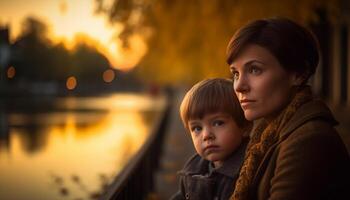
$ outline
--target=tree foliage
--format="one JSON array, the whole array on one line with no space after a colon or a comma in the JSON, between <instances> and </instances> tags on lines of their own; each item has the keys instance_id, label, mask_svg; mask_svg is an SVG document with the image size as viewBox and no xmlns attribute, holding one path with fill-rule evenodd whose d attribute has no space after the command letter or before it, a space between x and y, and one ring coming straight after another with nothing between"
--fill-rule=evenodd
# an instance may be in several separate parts
<instances>
[{"instance_id":1,"label":"tree foliage","mask_svg":"<svg viewBox=\"0 0 350 200\"><path fill-rule=\"evenodd\" d=\"M100 81L102 84L102 75L104 71L110 67L110 65L106 57L103 55L95 48L82 42L77 43L73 50L68 50L62 43L54 44L48 39L49 28L46 24L38 19L29 16L23 23L22 30L13 47L14 52L12 63L16 69L16 79L19 79L27 81L65 81L70 76L75 76L79 81L88 82L95 82Z\"/></svg>"},{"instance_id":2,"label":"tree foliage","mask_svg":"<svg viewBox=\"0 0 350 200\"><path fill-rule=\"evenodd\" d=\"M166 83L186 82L191 83L207 77L222 76L228 76L228 70L225 62L226 46L230 38L239 27L251 20L259 18L281 16L293 19L303 24L318 21L317 10L323 10L331 17L336 18L339 7L339 0L287 0L283 1L277 0L262 1L258 0L114 0L108 6L108 0L96 0L97 12L107 14L112 23L117 22L124 24L124 30L120 36L127 44L127 38L134 34L142 35L147 42L149 51L141 61L136 69L141 77L151 82ZM150 38L148 33L152 33Z\"/></svg>"}]
</instances>

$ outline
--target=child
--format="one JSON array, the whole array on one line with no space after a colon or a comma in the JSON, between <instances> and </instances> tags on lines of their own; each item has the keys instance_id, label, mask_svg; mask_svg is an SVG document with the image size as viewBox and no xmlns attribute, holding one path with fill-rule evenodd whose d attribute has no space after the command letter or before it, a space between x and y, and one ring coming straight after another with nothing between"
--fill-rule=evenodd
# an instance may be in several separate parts
<instances>
[{"instance_id":1,"label":"child","mask_svg":"<svg viewBox=\"0 0 350 200\"><path fill-rule=\"evenodd\" d=\"M193 86L186 94L180 106L180 113L184 126L190 133L195 149L197 153L188 160L183 169L179 172L180 178L180 190L171 199L229 199L234 189L234 183L239 174L240 167L243 161L246 147L248 140L248 132L251 128L251 123L244 118L244 114L241 108L238 100L234 93L232 80L216 78L202 81Z\"/></svg>"}]
</instances>

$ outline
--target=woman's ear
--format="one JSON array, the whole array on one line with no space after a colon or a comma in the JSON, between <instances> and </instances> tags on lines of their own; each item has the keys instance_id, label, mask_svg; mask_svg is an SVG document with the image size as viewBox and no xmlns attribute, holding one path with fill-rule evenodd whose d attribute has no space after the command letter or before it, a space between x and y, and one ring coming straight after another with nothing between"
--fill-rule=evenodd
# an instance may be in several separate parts
<instances>
[{"instance_id":1,"label":"woman's ear","mask_svg":"<svg viewBox=\"0 0 350 200\"><path fill-rule=\"evenodd\" d=\"M309 76L308 73L304 72L305 73L293 73L292 78L292 85L295 86L299 86L305 84L305 83L307 80Z\"/></svg>"}]
</instances>

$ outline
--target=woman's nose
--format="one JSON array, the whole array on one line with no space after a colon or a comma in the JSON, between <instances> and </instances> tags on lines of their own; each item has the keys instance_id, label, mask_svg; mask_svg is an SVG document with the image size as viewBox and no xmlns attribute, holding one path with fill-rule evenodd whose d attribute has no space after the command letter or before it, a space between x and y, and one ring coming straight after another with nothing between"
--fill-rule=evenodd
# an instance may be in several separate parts
<instances>
[{"instance_id":1,"label":"woman's nose","mask_svg":"<svg viewBox=\"0 0 350 200\"><path fill-rule=\"evenodd\" d=\"M247 93L245 92L249 91L249 85L246 77L244 76L240 76L240 77L234 80L233 82L233 86L236 93Z\"/></svg>"}]
</instances>

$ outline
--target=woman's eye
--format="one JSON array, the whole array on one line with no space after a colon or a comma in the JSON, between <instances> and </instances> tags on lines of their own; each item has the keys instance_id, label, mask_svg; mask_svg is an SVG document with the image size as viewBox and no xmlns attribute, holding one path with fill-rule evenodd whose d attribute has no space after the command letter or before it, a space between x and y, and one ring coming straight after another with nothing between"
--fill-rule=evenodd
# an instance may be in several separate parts
<instances>
[{"instance_id":1,"label":"woman's eye","mask_svg":"<svg viewBox=\"0 0 350 200\"><path fill-rule=\"evenodd\" d=\"M224 124L224 121L220 120L215 120L213 123L214 126L220 126Z\"/></svg>"},{"instance_id":2,"label":"woman's eye","mask_svg":"<svg viewBox=\"0 0 350 200\"><path fill-rule=\"evenodd\" d=\"M261 74L262 70L259 68L255 66L252 66L249 71L251 74L257 75Z\"/></svg>"},{"instance_id":3,"label":"woman's eye","mask_svg":"<svg viewBox=\"0 0 350 200\"><path fill-rule=\"evenodd\" d=\"M239 73L237 72L232 72L232 79L234 80L238 80L239 76Z\"/></svg>"}]
</instances>

